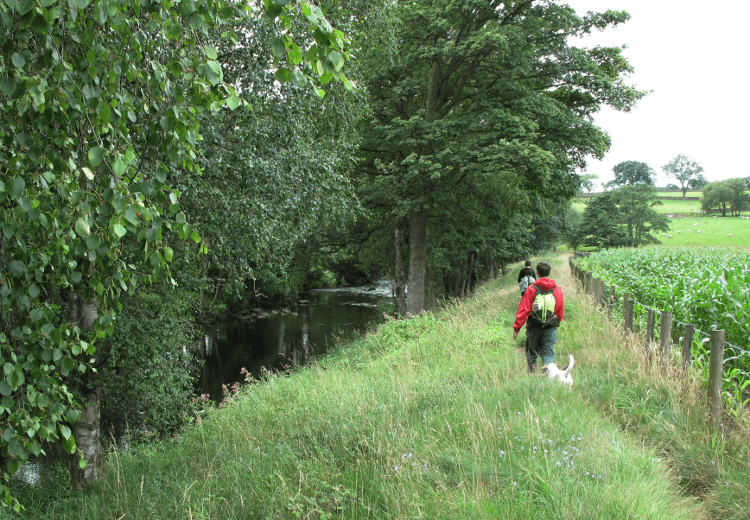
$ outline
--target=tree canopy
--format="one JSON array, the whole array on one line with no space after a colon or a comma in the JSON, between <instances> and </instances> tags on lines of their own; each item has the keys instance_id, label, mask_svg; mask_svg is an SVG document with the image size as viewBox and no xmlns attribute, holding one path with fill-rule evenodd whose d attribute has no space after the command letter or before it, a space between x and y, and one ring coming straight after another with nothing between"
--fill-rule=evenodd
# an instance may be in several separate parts
<instances>
[{"instance_id":1,"label":"tree canopy","mask_svg":"<svg viewBox=\"0 0 750 520\"><path fill-rule=\"evenodd\" d=\"M750 207L750 195L746 191L745 180L742 178L735 178L722 181L713 182L706 185L703 190L703 196L701 200L701 206L703 211L707 211L713 209L719 209L724 217L728 208L732 216L739 216L742 211Z\"/></svg>"},{"instance_id":2,"label":"tree canopy","mask_svg":"<svg viewBox=\"0 0 750 520\"><path fill-rule=\"evenodd\" d=\"M655 184L654 179L654 171L646 163L630 160L619 163L612 168L616 178L608 184L611 186L621 186L628 185L645 184L653 186Z\"/></svg>"},{"instance_id":3,"label":"tree canopy","mask_svg":"<svg viewBox=\"0 0 750 520\"><path fill-rule=\"evenodd\" d=\"M673 178L678 181L684 198L691 182L699 181L699 176L704 170L700 163L683 154L679 154L661 168L668 178Z\"/></svg>"},{"instance_id":4,"label":"tree canopy","mask_svg":"<svg viewBox=\"0 0 750 520\"><path fill-rule=\"evenodd\" d=\"M623 78L632 70L618 47L579 48L568 44L571 38L627 21L628 13L611 11L579 17L568 5L522 1L506 2L438 1L399 2L398 19L391 34L384 34L383 43L359 57L368 72L366 82L373 114L363 131L361 192L365 201L409 221L409 311L417 313L424 307L425 272L429 269L429 250L439 239L434 234L439 228L427 222L448 219L441 227L465 230L454 235L461 240L448 245L457 261L487 242L482 226L470 225L471 220L480 217L491 222L514 222L518 213L552 220L558 200L567 200L577 192L580 183L574 169L584 166L586 155L601 157L609 147L609 138L591 119L603 104L627 111L644 94L626 85Z\"/></svg>"}]
</instances>

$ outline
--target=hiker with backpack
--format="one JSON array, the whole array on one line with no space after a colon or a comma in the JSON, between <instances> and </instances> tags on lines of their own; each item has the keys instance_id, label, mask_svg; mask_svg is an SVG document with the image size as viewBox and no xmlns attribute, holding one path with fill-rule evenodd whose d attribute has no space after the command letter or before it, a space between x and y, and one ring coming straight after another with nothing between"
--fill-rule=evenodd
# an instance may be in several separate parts
<instances>
[{"instance_id":1,"label":"hiker with backpack","mask_svg":"<svg viewBox=\"0 0 750 520\"><path fill-rule=\"evenodd\" d=\"M531 285L536 280L536 275L534 271L531 267L532 264L530 260L526 260L524 268L520 272L518 276L518 283L521 293L522 298L530 284Z\"/></svg>"},{"instance_id":2,"label":"hiker with backpack","mask_svg":"<svg viewBox=\"0 0 750 520\"><path fill-rule=\"evenodd\" d=\"M549 277L551 270L551 265L547 262L542 261L537 264L536 269L538 277L527 289L518 307L514 328L513 338L516 339L522 326L526 322L527 329L526 352L528 371L533 374L537 369L537 358L542 357L542 366L554 362L554 348L556 341L556 330L563 318L564 310L563 293L559 285Z\"/></svg>"}]
</instances>

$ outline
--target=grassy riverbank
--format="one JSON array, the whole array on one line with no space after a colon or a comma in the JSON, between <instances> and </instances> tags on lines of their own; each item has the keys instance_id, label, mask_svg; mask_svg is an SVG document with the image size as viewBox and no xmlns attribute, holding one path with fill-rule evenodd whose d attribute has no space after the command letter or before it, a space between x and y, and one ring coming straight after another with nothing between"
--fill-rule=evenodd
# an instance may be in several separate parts
<instances>
[{"instance_id":1,"label":"grassy riverbank","mask_svg":"<svg viewBox=\"0 0 750 520\"><path fill-rule=\"evenodd\" d=\"M594 310L587 297L577 294L564 257L555 259L552 277L558 280L566 293L566 318L559 331L558 358L565 363L570 352L576 359L573 391L526 373L521 351L523 334L514 342L511 326L518 301L515 274L482 287L477 295L434 316L384 324L374 333L289 376L275 376L241 391L226 408L208 413L177 441L125 454L110 453L106 479L87 493L30 503L23 518L120 519L326 519L491 519L644 518L649 519L750 518L750 473L747 422L735 422L731 436L713 439L706 430L704 398L694 379L680 383L645 368L638 344L623 342L621 331Z\"/></svg>"}]
</instances>

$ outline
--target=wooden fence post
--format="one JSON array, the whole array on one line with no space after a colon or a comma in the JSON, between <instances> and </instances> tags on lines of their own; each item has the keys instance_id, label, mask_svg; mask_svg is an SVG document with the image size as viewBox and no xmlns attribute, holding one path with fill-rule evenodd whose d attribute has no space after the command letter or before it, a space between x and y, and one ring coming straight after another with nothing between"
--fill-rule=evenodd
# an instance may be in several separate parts
<instances>
[{"instance_id":1,"label":"wooden fence post","mask_svg":"<svg viewBox=\"0 0 750 520\"><path fill-rule=\"evenodd\" d=\"M655 310L648 307L647 314L647 342L646 346L645 351L650 354L651 349L654 342L655 334Z\"/></svg>"},{"instance_id":2,"label":"wooden fence post","mask_svg":"<svg viewBox=\"0 0 750 520\"><path fill-rule=\"evenodd\" d=\"M662 312L661 315L660 340L661 352L662 356L665 361L667 360L671 349L671 339L672 317L672 312Z\"/></svg>"},{"instance_id":3,"label":"wooden fence post","mask_svg":"<svg viewBox=\"0 0 750 520\"><path fill-rule=\"evenodd\" d=\"M609 294L607 306L607 310L606 312L607 316L611 318L611 314L616 300L616 285L611 285L609 289Z\"/></svg>"},{"instance_id":4,"label":"wooden fence post","mask_svg":"<svg viewBox=\"0 0 750 520\"><path fill-rule=\"evenodd\" d=\"M687 370L691 363L692 357L692 345L694 337L695 326L691 324L687 324L685 328L682 346L682 359L683 371L687 374Z\"/></svg>"},{"instance_id":5,"label":"wooden fence post","mask_svg":"<svg viewBox=\"0 0 750 520\"><path fill-rule=\"evenodd\" d=\"M724 356L725 334L725 330L716 330L710 332L710 355L709 366L708 395L711 420L714 433L718 433L721 422L721 393L723 386L723 362Z\"/></svg>"},{"instance_id":6,"label":"wooden fence post","mask_svg":"<svg viewBox=\"0 0 750 520\"><path fill-rule=\"evenodd\" d=\"M634 302L631 298L629 293L625 293L623 298L625 323L626 334L633 330L633 310Z\"/></svg>"},{"instance_id":7,"label":"wooden fence post","mask_svg":"<svg viewBox=\"0 0 750 520\"><path fill-rule=\"evenodd\" d=\"M603 280L597 277L594 281L594 285L595 299L597 305L597 309L603 305Z\"/></svg>"},{"instance_id":8,"label":"wooden fence post","mask_svg":"<svg viewBox=\"0 0 750 520\"><path fill-rule=\"evenodd\" d=\"M585 292L588 294L593 294L593 275L591 272L587 272L589 273L586 273L586 283L585 288L586 286Z\"/></svg>"}]
</instances>

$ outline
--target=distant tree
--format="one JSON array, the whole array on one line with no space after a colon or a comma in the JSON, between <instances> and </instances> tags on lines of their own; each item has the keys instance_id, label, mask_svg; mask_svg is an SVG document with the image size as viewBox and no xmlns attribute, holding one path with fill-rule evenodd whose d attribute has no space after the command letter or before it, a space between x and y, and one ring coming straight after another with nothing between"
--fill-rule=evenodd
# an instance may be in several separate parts
<instances>
[{"instance_id":1,"label":"distant tree","mask_svg":"<svg viewBox=\"0 0 750 520\"><path fill-rule=\"evenodd\" d=\"M662 204L654 187L646 184L625 185L613 192L613 199L619 210L622 219L625 225L628 245L635 247L649 243L660 243L652 234L651 231L660 231L665 232L669 230L669 220L666 216L655 211L654 207Z\"/></svg>"},{"instance_id":2,"label":"distant tree","mask_svg":"<svg viewBox=\"0 0 750 520\"><path fill-rule=\"evenodd\" d=\"M579 175L580 181L580 190L578 195L585 203L593 197L593 191L595 187L595 181L598 180L598 176L594 174Z\"/></svg>"},{"instance_id":3,"label":"distant tree","mask_svg":"<svg viewBox=\"0 0 750 520\"><path fill-rule=\"evenodd\" d=\"M696 179L704 170L701 164L689 157L679 153L673 160L661 167L667 177L676 179L680 184L681 191L684 199L691 180Z\"/></svg>"},{"instance_id":4,"label":"distant tree","mask_svg":"<svg viewBox=\"0 0 750 520\"><path fill-rule=\"evenodd\" d=\"M674 190L680 189L680 187L675 184L671 183L666 186L667 189Z\"/></svg>"},{"instance_id":5,"label":"distant tree","mask_svg":"<svg viewBox=\"0 0 750 520\"><path fill-rule=\"evenodd\" d=\"M746 177L743 178L745 185L747 189L750 189L750 176Z\"/></svg>"},{"instance_id":6,"label":"distant tree","mask_svg":"<svg viewBox=\"0 0 750 520\"><path fill-rule=\"evenodd\" d=\"M750 194L746 193L746 186L744 178L734 178L724 181L732 191L733 195L730 201L730 207L733 216L739 216L742 211L750 207Z\"/></svg>"},{"instance_id":7,"label":"distant tree","mask_svg":"<svg viewBox=\"0 0 750 520\"><path fill-rule=\"evenodd\" d=\"M708 211L712 209L719 209L724 217L726 215L726 211L729 206L732 195L731 189L725 185L724 181L718 181L709 184L704 187L703 194L701 201L701 207L703 211Z\"/></svg>"},{"instance_id":8,"label":"distant tree","mask_svg":"<svg viewBox=\"0 0 750 520\"><path fill-rule=\"evenodd\" d=\"M688 184L691 189L697 190L701 190L708 184L708 180L701 174L698 174L695 178L691 179Z\"/></svg>"},{"instance_id":9,"label":"distant tree","mask_svg":"<svg viewBox=\"0 0 750 520\"><path fill-rule=\"evenodd\" d=\"M566 217L568 228L565 238L573 249L576 250L580 244L581 237L579 233L579 228L582 221L582 215L574 208L572 207L567 210Z\"/></svg>"},{"instance_id":10,"label":"distant tree","mask_svg":"<svg viewBox=\"0 0 750 520\"><path fill-rule=\"evenodd\" d=\"M724 217L728 208L732 216L737 216L750 205L750 196L745 191L745 180L741 177L727 180L714 182L709 184L704 188L701 203L702 210L707 211L711 209L719 209Z\"/></svg>"},{"instance_id":11,"label":"distant tree","mask_svg":"<svg viewBox=\"0 0 750 520\"><path fill-rule=\"evenodd\" d=\"M576 243L586 246L596 246L602 248L617 247L627 245L627 236L624 230L624 218L616 204L613 192L605 192L595 197L585 209L578 231Z\"/></svg>"},{"instance_id":12,"label":"distant tree","mask_svg":"<svg viewBox=\"0 0 750 520\"><path fill-rule=\"evenodd\" d=\"M632 160L622 162L614 166L613 171L615 174L615 179L607 184L613 187L619 186L642 184L646 184L651 186L655 186L654 177L654 173L653 169L643 162L633 161Z\"/></svg>"}]
</instances>

